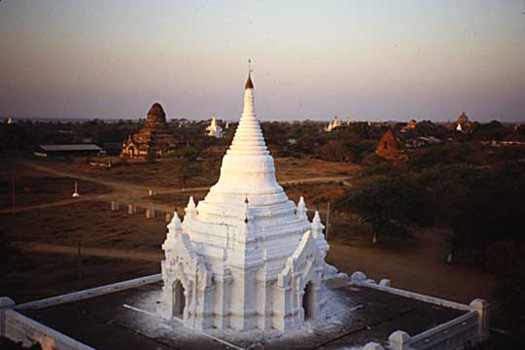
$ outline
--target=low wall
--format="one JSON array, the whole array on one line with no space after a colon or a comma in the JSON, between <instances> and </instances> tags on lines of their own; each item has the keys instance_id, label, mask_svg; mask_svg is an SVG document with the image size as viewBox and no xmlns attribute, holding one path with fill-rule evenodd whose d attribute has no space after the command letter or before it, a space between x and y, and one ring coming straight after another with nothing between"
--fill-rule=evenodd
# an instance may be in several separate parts
<instances>
[{"instance_id":1,"label":"low wall","mask_svg":"<svg viewBox=\"0 0 525 350\"><path fill-rule=\"evenodd\" d=\"M72 338L65 335L23 315L16 311L11 309L6 309L2 314L3 329L1 335L15 342L21 342L25 347L29 347L37 343L39 343L43 350L95 350L95 349L77 341Z\"/></svg>"},{"instance_id":2,"label":"low wall","mask_svg":"<svg viewBox=\"0 0 525 350\"><path fill-rule=\"evenodd\" d=\"M6 297L0 298L0 335L9 339L15 342L20 342L27 347L39 343L43 350L94 350L94 349L40 323L16 311L16 310L37 309L81 300L93 297L117 292L147 284L158 282L162 280L161 274L153 275L116 283L94 288L57 296L17 305L10 299Z\"/></svg>"},{"instance_id":3,"label":"low wall","mask_svg":"<svg viewBox=\"0 0 525 350\"><path fill-rule=\"evenodd\" d=\"M466 311L466 313L452 320L437 326L419 334L412 336L405 332L400 330L394 332L389 336L388 343L388 349L393 350L457 350L470 348L471 345L482 341L488 337L489 330L489 304L485 301L481 299L475 299L468 305L404 290L390 287L390 281L386 280L382 280L379 284L372 280L367 278L365 274L361 272L355 272L351 277L349 284L362 287L370 288L444 307ZM369 349L383 349L379 344L369 343Z\"/></svg>"},{"instance_id":4,"label":"low wall","mask_svg":"<svg viewBox=\"0 0 525 350\"><path fill-rule=\"evenodd\" d=\"M468 348L477 341L478 321L478 313L475 311L471 311L466 314L421 333L412 337L405 332L401 331L397 331L391 334L389 338L389 350L452 350Z\"/></svg>"},{"instance_id":5,"label":"low wall","mask_svg":"<svg viewBox=\"0 0 525 350\"><path fill-rule=\"evenodd\" d=\"M37 309L61 304L85 299L110 293L117 292L147 284L158 282L162 280L162 274L156 274L154 275L148 276L98 287L53 297L43 299L14 306L14 309L18 310L29 309Z\"/></svg>"},{"instance_id":6,"label":"low wall","mask_svg":"<svg viewBox=\"0 0 525 350\"><path fill-rule=\"evenodd\" d=\"M468 305L452 301L418 293L396 288L383 286L373 283L369 283L365 285L366 287L378 290L405 297L444 307L449 308L467 311L471 310L471 307Z\"/></svg>"},{"instance_id":7,"label":"low wall","mask_svg":"<svg viewBox=\"0 0 525 350\"><path fill-rule=\"evenodd\" d=\"M428 350L451 349L460 348L476 339L478 324L478 315L476 311L471 311L466 314L410 338L408 343L411 348L419 350Z\"/></svg>"},{"instance_id":8,"label":"low wall","mask_svg":"<svg viewBox=\"0 0 525 350\"><path fill-rule=\"evenodd\" d=\"M393 332L388 339L388 349L393 350L457 350L467 348L471 345L483 340L488 336L488 320L489 304L484 300L476 299L467 305L390 287L388 280L383 280L378 285L375 281L368 279L362 272L357 272L352 275L349 284L374 289L433 304L466 311L466 313L452 320L437 326L419 334L412 336L405 332L400 330ZM23 304L16 305L8 298L0 298L0 335L16 342L22 342L24 346L30 346L38 342L44 350L92 350L94 349L23 315L15 310L37 309L85 299L137 287L143 285L162 281L161 273L127 281L35 301ZM363 349L378 350L384 349L380 344L370 343Z\"/></svg>"}]
</instances>

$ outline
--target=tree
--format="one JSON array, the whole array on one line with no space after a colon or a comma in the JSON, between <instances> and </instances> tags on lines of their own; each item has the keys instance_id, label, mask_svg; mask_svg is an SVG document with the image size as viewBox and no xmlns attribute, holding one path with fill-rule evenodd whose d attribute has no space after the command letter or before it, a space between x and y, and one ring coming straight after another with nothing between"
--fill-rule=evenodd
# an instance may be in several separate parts
<instances>
[{"instance_id":1,"label":"tree","mask_svg":"<svg viewBox=\"0 0 525 350\"><path fill-rule=\"evenodd\" d=\"M317 152L321 158L330 161L344 161L353 160L353 154L347 150L343 145L343 141L339 140L330 140L325 144L318 148Z\"/></svg>"},{"instance_id":2,"label":"tree","mask_svg":"<svg viewBox=\"0 0 525 350\"><path fill-rule=\"evenodd\" d=\"M416 134L419 136L433 136L441 139L445 139L451 136L450 131L439 125L434 124L429 120L424 120L417 123L415 127Z\"/></svg>"},{"instance_id":3,"label":"tree","mask_svg":"<svg viewBox=\"0 0 525 350\"><path fill-rule=\"evenodd\" d=\"M486 159L486 155L480 147L471 143L451 142L423 148L412 154L410 160L410 168L417 169L421 169L435 166L437 164L457 164L461 163L479 165L485 164Z\"/></svg>"},{"instance_id":4,"label":"tree","mask_svg":"<svg viewBox=\"0 0 525 350\"><path fill-rule=\"evenodd\" d=\"M503 241L524 242L525 238L523 231L523 218L525 214L525 165L521 163L515 163L500 169L480 172L469 178L467 193L456 203L452 222L454 233L453 245L455 249L472 253L475 261L484 266L488 260L486 248L494 242Z\"/></svg>"},{"instance_id":5,"label":"tree","mask_svg":"<svg viewBox=\"0 0 525 350\"><path fill-rule=\"evenodd\" d=\"M399 234L408 232L413 225L421 223L421 213L423 209L423 194L424 190L418 183L408 176L398 175L391 176L382 176L360 186L346 191L343 195L336 200L335 206L336 210L343 212L353 212L359 215L366 223L370 224L373 230L373 243L377 243L379 235L388 234Z\"/></svg>"},{"instance_id":6,"label":"tree","mask_svg":"<svg viewBox=\"0 0 525 350\"><path fill-rule=\"evenodd\" d=\"M469 179L467 192L462 201L458 202L456 206L456 213L453 224L454 232L453 246L455 250L468 255L474 262L495 274L496 279L494 295L498 306L494 314L509 333L501 339L490 342L479 349L520 349L524 347L523 330L525 326L525 315L523 311L525 307L525 235L523 231L523 218L525 214L525 164L516 162L499 169L482 172Z\"/></svg>"},{"instance_id":7,"label":"tree","mask_svg":"<svg viewBox=\"0 0 525 350\"><path fill-rule=\"evenodd\" d=\"M177 156L185 162L182 163L187 163L196 161L198 157L202 156L201 155L201 151L198 149L194 147L181 147L183 148L178 148L174 154L176 156Z\"/></svg>"},{"instance_id":8,"label":"tree","mask_svg":"<svg viewBox=\"0 0 525 350\"><path fill-rule=\"evenodd\" d=\"M202 163L193 161L192 162L182 159L176 163L175 168L177 172L177 176L182 187L186 187L187 181L192 178L201 174L202 172Z\"/></svg>"},{"instance_id":9,"label":"tree","mask_svg":"<svg viewBox=\"0 0 525 350\"><path fill-rule=\"evenodd\" d=\"M179 160L175 162L175 169L177 173L177 176L182 187L186 187L187 181L191 178L200 175L202 172L203 168L200 160L198 159L201 153L197 148L191 147L184 147L177 150L176 154L179 158Z\"/></svg>"}]
</instances>

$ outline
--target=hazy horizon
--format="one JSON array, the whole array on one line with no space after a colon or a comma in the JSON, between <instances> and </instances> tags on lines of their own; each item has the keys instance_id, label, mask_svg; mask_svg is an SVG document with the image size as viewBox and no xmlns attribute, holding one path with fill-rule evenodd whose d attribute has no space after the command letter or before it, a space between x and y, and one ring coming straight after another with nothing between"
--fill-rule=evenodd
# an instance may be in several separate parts
<instances>
[{"instance_id":1,"label":"hazy horizon","mask_svg":"<svg viewBox=\"0 0 525 350\"><path fill-rule=\"evenodd\" d=\"M188 1L105 1L75 2L64 0L44 1L0 0L0 117L71 119L143 119L151 104L158 101L165 107L168 118L207 119L214 115L223 120L236 120L241 115L248 57L253 59L258 116L262 120L329 120L333 118L376 121L389 120L429 119L438 122L456 119L462 109L474 121L487 122L494 119L504 122L524 122L525 118L525 7L523 0L495 1L488 0L400 1L328 1L321 3L310 1L224 1L196 3Z\"/></svg>"},{"instance_id":2,"label":"hazy horizon","mask_svg":"<svg viewBox=\"0 0 525 350\"><path fill-rule=\"evenodd\" d=\"M9 117L13 118L13 122L23 121L44 122L72 122L79 123L100 120L107 122L131 121L134 122L145 121L147 117L146 115L133 118L107 117L79 117L75 118L61 117L24 117L4 116L0 115L0 122L5 122ZM266 116L259 122L286 122L290 123L297 122L304 122L323 123L327 124L334 119L313 119L309 118L295 119ZM412 118L394 118L372 119L361 118L351 118L350 121L358 123L362 122L381 123L389 124L390 123L408 123ZM166 117L168 122L185 119L191 122L197 123L210 121L213 116L198 118L175 117L168 114ZM482 121L473 119L468 119L472 122L487 123L497 121L506 124L525 124L525 121L515 120L505 120L491 119L486 121ZM456 122L458 117L454 117L446 120L437 120L430 118L426 118L414 119L418 122L425 121L430 121L436 124L444 124ZM218 121L225 123L237 123L241 116L232 118L224 118L216 117ZM344 121L347 119L340 119Z\"/></svg>"}]
</instances>

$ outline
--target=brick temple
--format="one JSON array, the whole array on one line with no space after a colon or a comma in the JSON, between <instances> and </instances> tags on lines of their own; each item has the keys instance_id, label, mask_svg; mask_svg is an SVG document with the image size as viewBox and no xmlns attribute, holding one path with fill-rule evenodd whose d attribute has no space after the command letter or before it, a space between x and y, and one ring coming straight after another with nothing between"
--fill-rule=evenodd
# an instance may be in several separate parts
<instances>
[{"instance_id":1,"label":"brick temple","mask_svg":"<svg viewBox=\"0 0 525 350\"><path fill-rule=\"evenodd\" d=\"M176 145L175 139L167 123L165 111L159 103L154 103L148 112L146 123L142 129L137 134L131 135L123 142L121 156L127 158L136 159L159 158L175 149Z\"/></svg>"}]
</instances>

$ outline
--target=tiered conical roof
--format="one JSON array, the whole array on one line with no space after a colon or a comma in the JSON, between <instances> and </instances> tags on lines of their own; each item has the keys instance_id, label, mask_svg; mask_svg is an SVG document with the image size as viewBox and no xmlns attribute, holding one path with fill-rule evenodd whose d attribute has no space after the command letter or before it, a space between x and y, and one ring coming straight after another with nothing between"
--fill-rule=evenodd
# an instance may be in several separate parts
<instances>
[{"instance_id":1,"label":"tiered conical roof","mask_svg":"<svg viewBox=\"0 0 525 350\"><path fill-rule=\"evenodd\" d=\"M242 115L233 140L227 154L232 155L242 155L265 156L269 155L259 122L256 118L254 102L254 88L251 78L250 74L246 83L246 88L244 100L244 107Z\"/></svg>"},{"instance_id":2,"label":"tiered conical roof","mask_svg":"<svg viewBox=\"0 0 525 350\"><path fill-rule=\"evenodd\" d=\"M206 199L206 203L226 203L230 204L243 201L246 196L249 200L251 205L265 205L289 202L282 188L276 181L275 174L274 162L268 151L259 122L256 118L254 96L254 86L250 73L245 85L244 104L244 109L231 145L223 159L220 178L217 184L212 187Z\"/></svg>"}]
</instances>

